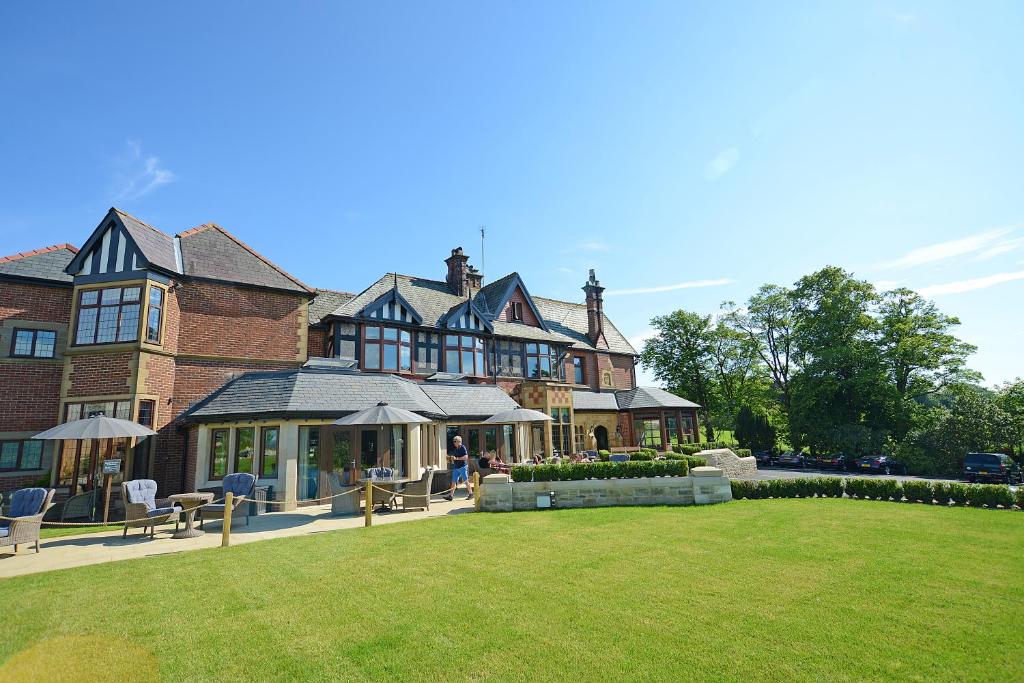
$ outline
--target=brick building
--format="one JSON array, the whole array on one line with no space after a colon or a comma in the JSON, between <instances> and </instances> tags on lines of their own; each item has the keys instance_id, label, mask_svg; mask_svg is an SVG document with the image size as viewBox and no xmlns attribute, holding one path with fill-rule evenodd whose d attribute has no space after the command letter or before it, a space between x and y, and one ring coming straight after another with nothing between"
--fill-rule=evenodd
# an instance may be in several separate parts
<instances>
[{"instance_id":1,"label":"brick building","mask_svg":"<svg viewBox=\"0 0 1024 683\"><path fill-rule=\"evenodd\" d=\"M0 491L48 479L63 497L92 488L104 459L122 459L124 478L152 477L167 492L211 484L229 471L254 471L280 498L295 502L316 495L327 471L383 462L412 471L427 464L443 465L443 453L455 434L461 434L472 452L495 451L506 458L648 444L658 448L698 439L694 404L658 389L635 387L636 351L603 312L602 288L592 270L580 303L533 297L517 272L487 283L460 248L450 251L442 280L388 273L357 294L308 287L214 223L171 235L112 208L80 248L65 244L0 259ZM150 425L158 434L137 444L122 441L51 444L29 438L55 423L102 413ZM373 397L408 407L434 419L428 427L381 431L334 429L333 419L362 408ZM532 426L482 424L483 419L515 403L551 414L553 421Z\"/></svg>"}]
</instances>

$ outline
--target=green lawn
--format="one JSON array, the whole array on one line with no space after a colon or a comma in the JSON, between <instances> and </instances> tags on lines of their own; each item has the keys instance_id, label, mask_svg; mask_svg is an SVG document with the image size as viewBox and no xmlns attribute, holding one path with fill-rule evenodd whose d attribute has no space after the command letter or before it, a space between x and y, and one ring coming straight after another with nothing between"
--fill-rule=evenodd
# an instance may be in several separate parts
<instances>
[{"instance_id":1,"label":"green lawn","mask_svg":"<svg viewBox=\"0 0 1024 683\"><path fill-rule=\"evenodd\" d=\"M96 525L63 527L48 527L44 526L41 530L40 536L42 540L50 539L68 536L97 533L107 531L123 530L123 525L113 525L103 526L101 523Z\"/></svg>"},{"instance_id":2,"label":"green lawn","mask_svg":"<svg viewBox=\"0 0 1024 683\"><path fill-rule=\"evenodd\" d=\"M119 680L380 680L504 679L521 680L703 679L845 680L1024 680L1024 513L863 501L859 500L746 500L710 507L610 509L467 515L249 544L28 576L0 582L3 627L0 654L0 681L19 681L19 671L72 671L82 681L101 673Z\"/></svg>"}]
</instances>

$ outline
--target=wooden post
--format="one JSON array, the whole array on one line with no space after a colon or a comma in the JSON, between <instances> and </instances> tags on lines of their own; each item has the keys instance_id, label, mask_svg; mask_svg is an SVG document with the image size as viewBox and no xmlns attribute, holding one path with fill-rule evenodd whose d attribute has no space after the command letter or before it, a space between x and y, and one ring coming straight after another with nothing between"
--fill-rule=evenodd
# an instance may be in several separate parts
<instances>
[{"instance_id":1,"label":"wooden post","mask_svg":"<svg viewBox=\"0 0 1024 683\"><path fill-rule=\"evenodd\" d=\"M474 506L476 511L480 511L480 475L478 470L474 472L473 484Z\"/></svg>"},{"instance_id":2,"label":"wooden post","mask_svg":"<svg viewBox=\"0 0 1024 683\"><path fill-rule=\"evenodd\" d=\"M104 527L108 522L108 517L110 500L112 479L112 474L104 474L104 506L103 521Z\"/></svg>"},{"instance_id":3,"label":"wooden post","mask_svg":"<svg viewBox=\"0 0 1024 683\"><path fill-rule=\"evenodd\" d=\"M366 483L365 496L365 527L369 527L372 526L372 481L368 480Z\"/></svg>"},{"instance_id":4,"label":"wooden post","mask_svg":"<svg viewBox=\"0 0 1024 683\"><path fill-rule=\"evenodd\" d=\"M222 547L228 547L230 542L230 532L232 512L233 502L233 493L229 491L226 493L224 503L225 507L224 510L222 532Z\"/></svg>"}]
</instances>

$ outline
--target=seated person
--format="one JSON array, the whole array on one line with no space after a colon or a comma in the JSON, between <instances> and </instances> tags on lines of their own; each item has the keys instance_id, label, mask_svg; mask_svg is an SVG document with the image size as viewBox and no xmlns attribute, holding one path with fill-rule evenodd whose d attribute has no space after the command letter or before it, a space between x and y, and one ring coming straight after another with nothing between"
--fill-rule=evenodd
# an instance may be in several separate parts
<instances>
[{"instance_id":1,"label":"seated person","mask_svg":"<svg viewBox=\"0 0 1024 683\"><path fill-rule=\"evenodd\" d=\"M478 465L480 469L491 469L501 473L509 473L510 468L498 458L496 453L483 452L478 460Z\"/></svg>"},{"instance_id":2,"label":"seated person","mask_svg":"<svg viewBox=\"0 0 1024 683\"><path fill-rule=\"evenodd\" d=\"M544 464L544 459L542 455L538 454L534 454L531 458L532 464L539 465Z\"/></svg>"}]
</instances>

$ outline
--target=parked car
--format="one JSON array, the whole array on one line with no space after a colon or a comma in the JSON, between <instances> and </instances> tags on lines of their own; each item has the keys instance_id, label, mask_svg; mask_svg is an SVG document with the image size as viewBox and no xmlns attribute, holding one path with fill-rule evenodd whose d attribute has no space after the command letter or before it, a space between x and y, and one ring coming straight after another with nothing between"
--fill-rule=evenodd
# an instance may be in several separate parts
<instances>
[{"instance_id":1,"label":"parked car","mask_svg":"<svg viewBox=\"0 0 1024 683\"><path fill-rule=\"evenodd\" d=\"M999 481L1009 484L1022 482L1022 471L1020 465L1016 463L1008 456L1004 454L984 453L969 453L965 458L961 477L970 482L983 481Z\"/></svg>"},{"instance_id":2,"label":"parked car","mask_svg":"<svg viewBox=\"0 0 1024 683\"><path fill-rule=\"evenodd\" d=\"M769 467L773 465L775 460L775 457L771 451L756 451L752 453L757 462L758 466L764 466Z\"/></svg>"},{"instance_id":3,"label":"parked car","mask_svg":"<svg viewBox=\"0 0 1024 683\"><path fill-rule=\"evenodd\" d=\"M797 467L802 468L806 467L806 461L805 457L802 453L798 453L791 451L785 451L777 457L776 464L781 467Z\"/></svg>"},{"instance_id":4,"label":"parked car","mask_svg":"<svg viewBox=\"0 0 1024 683\"><path fill-rule=\"evenodd\" d=\"M847 469L848 465L846 456L841 453L836 453L832 454L825 454L816 456L813 460L815 466L822 469L828 469L840 471Z\"/></svg>"},{"instance_id":5,"label":"parked car","mask_svg":"<svg viewBox=\"0 0 1024 683\"><path fill-rule=\"evenodd\" d=\"M898 462L887 456L875 454L866 456L859 458L855 461L855 469L857 470L888 474L906 474L905 466Z\"/></svg>"}]
</instances>

